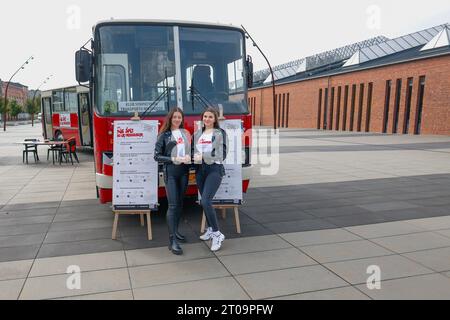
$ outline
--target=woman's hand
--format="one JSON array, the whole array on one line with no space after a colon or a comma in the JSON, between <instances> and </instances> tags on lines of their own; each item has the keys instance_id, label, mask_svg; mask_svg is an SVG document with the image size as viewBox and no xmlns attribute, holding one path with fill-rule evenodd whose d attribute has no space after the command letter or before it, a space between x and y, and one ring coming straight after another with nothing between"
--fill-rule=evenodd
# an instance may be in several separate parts
<instances>
[{"instance_id":1,"label":"woman's hand","mask_svg":"<svg viewBox=\"0 0 450 320\"><path fill-rule=\"evenodd\" d=\"M203 157L201 156L203 155L198 153L194 155L194 161L197 165L198 164L202 163Z\"/></svg>"},{"instance_id":2,"label":"woman's hand","mask_svg":"<svg viewBox=\"0 0 450 320\"><path fill-rule=\"evenodd\" d=\"M187 156L181 157L175 157L173 158L173 162L176 164L191 164L191 158L188 154Z\"/></svg>"}]
</instances>

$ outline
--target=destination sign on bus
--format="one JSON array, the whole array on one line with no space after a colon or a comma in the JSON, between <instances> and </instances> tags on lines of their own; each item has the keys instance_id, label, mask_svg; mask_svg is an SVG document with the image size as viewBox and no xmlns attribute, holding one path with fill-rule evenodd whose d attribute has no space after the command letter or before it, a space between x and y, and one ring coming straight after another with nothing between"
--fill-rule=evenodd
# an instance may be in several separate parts
<instances>
[{"instance_id":1,"label":"destination sign on bus","mask_svg":"<svg viewBox=\"0 0 450 320\"><path fill-rule=\"evenodd\" d=\"M119 111L122 112L128 112L132 113L137 112L145 112L148 108L149 106L153 104L153 101L131 101L127 102L119 102ZM164 101L160 101L157 105L153 106L151 112L149 110L149 113L153 113L165 111L166 109L165 103Z\"/></svg>"}]
</instances>

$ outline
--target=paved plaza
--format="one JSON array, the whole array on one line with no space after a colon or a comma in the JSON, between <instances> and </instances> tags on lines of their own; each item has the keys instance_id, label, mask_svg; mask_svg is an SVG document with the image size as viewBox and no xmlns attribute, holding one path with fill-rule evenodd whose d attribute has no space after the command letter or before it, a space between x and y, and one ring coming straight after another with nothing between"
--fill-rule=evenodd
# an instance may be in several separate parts
<instances>
[{"instance_id":1,"label":"paved plaza","mask_svg":"<svg viewBox=\"0 0 450 320\"><path fill-rule=\"evenodd\" d=\"M92 152L80 152L80 164L53 164L48 161L45 146L39 149L40 163L22 164L22 146L13 144L26 138L41 137L41 125L12 126L0 134L0 299L212 299L216 300L265 299L450 299L450 136L403 136L308 130L284 130L280 131L279 172L274 176L261 175L262 164L255 164L250 189L240 210L242 234L237 235L232 212L220 221L222 231L227 237L222 250L214 254L198 237L200 233L201 210L192 198L187 200L181 231L187 236L188 244L183 245L185 255L175 256L167 249L168 235L165 220L166 205L161 203L160 212L153 214L153 241L148 241L137 217L121 217L117 241L111 240L113 217L110 205L101 205L96 198L94 166ZM79 266L81 270L81 290L68 290L66 283L68 266ZM370 290L367 285L370 266L377 266L381 272L381 289Z\"/></svg>"}]
</instances>

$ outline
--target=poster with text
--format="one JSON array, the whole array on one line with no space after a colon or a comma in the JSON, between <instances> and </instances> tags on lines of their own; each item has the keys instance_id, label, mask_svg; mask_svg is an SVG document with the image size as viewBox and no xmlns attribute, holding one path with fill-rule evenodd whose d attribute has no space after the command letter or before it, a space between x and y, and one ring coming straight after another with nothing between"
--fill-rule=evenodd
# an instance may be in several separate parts
<instances>
[{"instance_id":1,"label":"poster with text","mask_svg":"<svg viewBox=\"0 0 450 320\"><path fill-rule=\"evenodd\" d=\"M227 146L228 148L227 157L224 164L225 170L225 176L223 177L221 185L216 194L213 200L213 204L234 204L238 205L242 204L243 198L243 189L242 180L243 176L242 171L242 165L243 161L242 156L242 124L241 120L225 120L220 123L221 128L225 130L227 134L228 142ZM201 123L197 123L197 127L200 128ZM201 200L201 196L199 193L199 200Z\"/></svg>"},{"instance_id":2,"label":"poster with text","mask_svg":"<svg viewBox=\"0 0 450 320\"><path fill-rule=\"evenodd\" d=\"M157 138L158 130L158 121L115 121L114 126L113 189L113 206L115 210L151 210L156 208L158 201L158 164L154 159L154 150Z\"/></svg>"}]
</instances>

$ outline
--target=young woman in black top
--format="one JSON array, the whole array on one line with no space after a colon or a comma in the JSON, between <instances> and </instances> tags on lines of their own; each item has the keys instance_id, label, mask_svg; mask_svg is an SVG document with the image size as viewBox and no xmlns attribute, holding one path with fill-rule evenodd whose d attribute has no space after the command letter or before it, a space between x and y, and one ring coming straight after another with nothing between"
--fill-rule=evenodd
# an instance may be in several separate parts
<instances>
[{"instance_id":1,"label":"young woman in black top","mask_svg":"<svg viewBox=\"0 0 450 320\"><path fill-rule=\"evenodd\" d=\"M169 112L161 130L155 148L155 161L164 164L164 178L168 203L167 221L169 232L170 243L169 248L174 254L179 255L183 253L178 241L185 242L185 237L178 232L178 228L183 208L184 196L188 185L189 175L189 166L191 163L191 154L190 135L184 128L184 114L181 109L175 108Z\"/></svg>"},{"instance_id":2,"label":"young woman in black top","mask_svg":"<svg viewBox=\"0 0 450 320\"><path fill-rule=\"evenodd\" d=\"M200 237L201 240L206 241L212 239L211 250L214 252L220 250L225 237L219 230L217 215L212 203L212 201L222 182L222 179L225 174L225 170L223 164L226 158L227 152L227 137L226 133L219 125L219 116L217 111L213 108L209 108L204 111L201 117L203 123L202 128L195 133L194 138L194 162L196 165L196 179L198 188L201 195L201 202L208 224L208 228L205 234Z\"/></svg>"}]
</instances>

